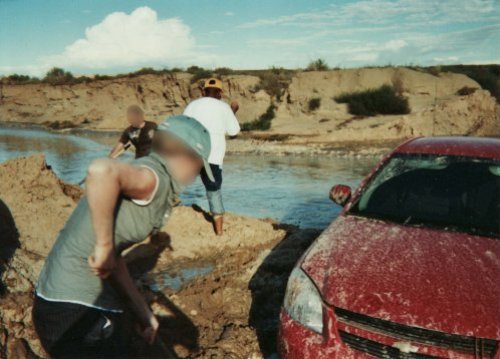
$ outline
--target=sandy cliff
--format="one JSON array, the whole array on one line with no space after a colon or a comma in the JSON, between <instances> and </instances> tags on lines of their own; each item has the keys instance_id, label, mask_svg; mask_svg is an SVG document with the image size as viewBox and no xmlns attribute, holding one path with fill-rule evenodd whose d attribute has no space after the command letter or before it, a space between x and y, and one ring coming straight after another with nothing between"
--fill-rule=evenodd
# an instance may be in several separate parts
<instances>
[{"instance_id":1,"label":"sandy cliff","mask_svg":"<svg viewBox=\"0 0 500 359\"><path fill-rule=\"evenodd\" d=\"M256 120L273 102L277 107L270 134L289 134L301 137L290 142L327 142L400 140L411 136L448 134L465 135L500 135L500 110L494 98L474 81L464 75L443 72L437 76L431 74L403 68L377 68L311 72L296 72L280 101L273 99L264 90L254 91L260 80L257 76L233 75L224 77L226 100L236 100L240 102L239 118L242 123ZM86 84L64 85L33 84L23 85L3 85L0 106L0 120L4 121L41 123L59 121L68 121L78 126L95 129L119 129L124 127L123 113L128 105L138 103L145 108L148 118L157 121L171 114L180 114L188 102L200 95L197 85L189 83L192 75L183 72L159 75L146 75L95 81ZM342 93L376 88L384 84L395 85L404 96L408 97L412 112L407 115L376 116L358 119L348 113L346 105L336 103L333 98ZM476 92L466 96L457 96L457 91L463 87L478 88ZM312 98L320 99L319 109L310 112L308 104Z\"/></svg>"},{"instance_id":2,"label":"sandy cliff","mask_svg":"<svg viewBox=\"0 0 500 359\"><path fill-rule=\"evenodd\" d=\"M481 88L476 82L461 74L443 73L437 76L408 69L381 68L379 69L360 69L320 72L312 72L300 73L294 77L287 93L287 100L280 104L277 113L277 117L273 122L273 132L279 133L306 134L314 136L310 141L318 141L322 142L396 140L415 136L428 135L500 135L500 113L495 99L487 91L479 90L468 96L458 96L457 91L464 87ZM336 103L333 98L343 93L363 90L380 87L385 84L394 85L409 99L411 113L407 115L376 116L358 119L348 113L346 105ZM322 101L318 110L308 112L308 104L311 98L318 98Z\"/></svg>"},{"instance_id":3,"label":"sandy cliff","mask_svg":"<svg viewBox=\"0 0 500 359\"><path fill-rule=\"evenodd\" d=\"M23 85L4 85L2 99L0 105L0 119L5 121L41 123L59 121L69 121L76 125L94 129L120 129L125 126L124 115L126 108L131 104L139 104L144 108L148 119L155 121L159 121L169 115L181 113L186 106L191 100L200 96L200 91L196 84L190 84L191 75L184 73L175 73L162 75L145 75L136 77L94 81L86 84L64 85L31 84ZM240 117L254 119L266 110L270 103L270 97L263 91L255 93L251 91L259 81L258 77L248 76L233 76L225 80L227 98L235 99L239 101L241 105Z\"/></svg>"}]
</instances>

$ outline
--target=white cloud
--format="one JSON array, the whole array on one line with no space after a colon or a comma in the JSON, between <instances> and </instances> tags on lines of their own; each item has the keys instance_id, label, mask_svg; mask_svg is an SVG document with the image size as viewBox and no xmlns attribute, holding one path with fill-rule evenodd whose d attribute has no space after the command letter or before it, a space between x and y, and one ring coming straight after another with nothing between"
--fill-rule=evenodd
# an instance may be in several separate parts
<instances>
[{"instance_id":1,"label":"white cloud","mask_svg":"<svg viewBox=\"0 0 500 359\"><path fill-rule=\"evenodd\" d=\"M407 27L422 25L427 26L476 21L484 20L498 17L500 10L496 0L417 0L359 0L340 5L334 4L328 9L324 9L273 18L264 18L241 24L240 28L251 28L280 25L315 27L353 25L354 24L386 25L392 23L396 20L403 18L404 22L397 21Z\"/></svg>"},{"instance_id":2,"label":"white cloud","mask_svg":"<svg viewBox=\"0 0 500 359\"><path fill-rule=\"evenodd\" d=\"M355 54L350 58L351 61L358 62L365 64L371 63L375 61L379 58L379 54L378 53L362 52L361 53Z\"/></svg>"},{"instance_id":3,"label":"white cloud","mask_svg":"<svg viewBox=\"0 0 500 359\"><path fill-rule=\"evenodd\" d=\"M36 77L44 74L50 69L50 65L45 65L42 64L38 65L20 65L4 66L0 66L0 75L2 74L6 75L13 74L23 74Z\"/></svg>"},{"instance_id":4,"label":"white cloud","mask_svg":"<svg viewBox=\"0 0 500 359\"><path fill-rule=\"evenodd\" d=\"M459 58L456 56L449 56L447 57L435 57L432 59L436 62L441 63L454 63L458 62Z\"/></svg>"},{"instance_id":5,"label":"white cloud","mask_svg":"<svg viewBox=\"0 0 500 359\"><path fill-rule=\"evenodd\" d=\"M171 64L205 63L213 59L213 57L201 54L196 49L196 44L189 27L179 18L159 19L156 12L148 7L140 7L129 14L119 12L111 13L100 23L86 29L84 38L79 39L67 46L61 54L47 57L46 62L55 66L99 69L114 67L137 66L149 66Z\"/></svg>"},{"instance_id":6,"label":"white cloud","mask_svg":"<svg viewBox=\"0 0 500 359\"><path fill-rule=\"evenodd\" d=\"M387 42L384 44L384 48L388 50L397 51L407 46L408 46L408 44L405 40L399 39L397 40L391 40Z\"/></svg>"},{"instance_id":7,"label":"white cloud","mask_svg":"<svg viewBox=\"0 0 500 359\"><path fill-rule=\"evenodd\" d=\"M228 11L229 12L225 12L224 15L227 16L234 16L235 15L234 12Z\"/></svg>"},{"instance_id":8,"label":"white cloud","mask_svg":"<svg viewBox=\"0 0 500 359\"><path fill-rule=\"evenodd\" d=\"M285 46L305 45L305 40L298 38L292 38L288 39L284 38L262 38L258 39L253 39L246 42L250 46L257 47L268 46L266 47Z\"/></svg>"}]
</instances>

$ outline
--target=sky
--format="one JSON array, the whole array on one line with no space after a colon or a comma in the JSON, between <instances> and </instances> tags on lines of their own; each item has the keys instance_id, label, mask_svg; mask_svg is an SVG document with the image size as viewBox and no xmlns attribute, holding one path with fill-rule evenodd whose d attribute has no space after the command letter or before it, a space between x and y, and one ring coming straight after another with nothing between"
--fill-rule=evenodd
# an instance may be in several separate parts
<instances>
[{"instance_id":1,"label":"sky","mask_svg":"<svg viewBox=\"0 0 500 359\"><path fill-rule=\"evenodd\" d=\"M500 64L500 0L273 0L154 0L146 1L124 0L0 0L0 75L16 73L40 76L53 66L61 67L76 74L110 74L132 71L145 67L162 68L186 67L196 65L208 68L227 67L238 69L260 69L275 66L290 68L302 68L315 59L322 58L332 67L350 67L396 65L482 64L489 63Z\"/></svg>"}]
</instances>

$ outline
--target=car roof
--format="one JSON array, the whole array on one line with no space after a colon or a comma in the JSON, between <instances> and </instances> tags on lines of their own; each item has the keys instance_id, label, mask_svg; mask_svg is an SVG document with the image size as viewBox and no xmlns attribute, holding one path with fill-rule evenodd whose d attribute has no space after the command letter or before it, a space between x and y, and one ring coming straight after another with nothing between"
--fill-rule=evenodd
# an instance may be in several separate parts
<instances>
[{"instance_id":1,"label":"car roof","mask_svg":"<svg viewBox=\"0 0 500 359\"><path fill-rule=\"evenodd\" d=\"M414 139L406 142L394 150L394 153L414 154L448 155L481 158L500 159L500 138L459 137L461 136L449 137L423 137Z\"/></svg>"}]
</instances>

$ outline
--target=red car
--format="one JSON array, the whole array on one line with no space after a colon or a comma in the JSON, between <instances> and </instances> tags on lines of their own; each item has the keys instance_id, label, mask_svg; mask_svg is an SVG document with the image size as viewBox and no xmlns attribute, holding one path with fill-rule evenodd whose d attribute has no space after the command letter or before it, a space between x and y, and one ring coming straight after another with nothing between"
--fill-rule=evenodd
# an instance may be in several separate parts
<instances>
[{"instance_id":1,"label":"red car","mask_svg":"<svg viewBox=\"0 0 500 359\"><path fill-rule=\"evenodd\" d=\"M321 235L299 261L290 276L280 318L279 351L281 357L290 359L353 358L500 358L500 139L453 137L436 137L410 140L391 152L365 180L353 195L347 186L334 186L331 193L332 199L344 207L342 213Z\"/></svg>"}]
</instances>

